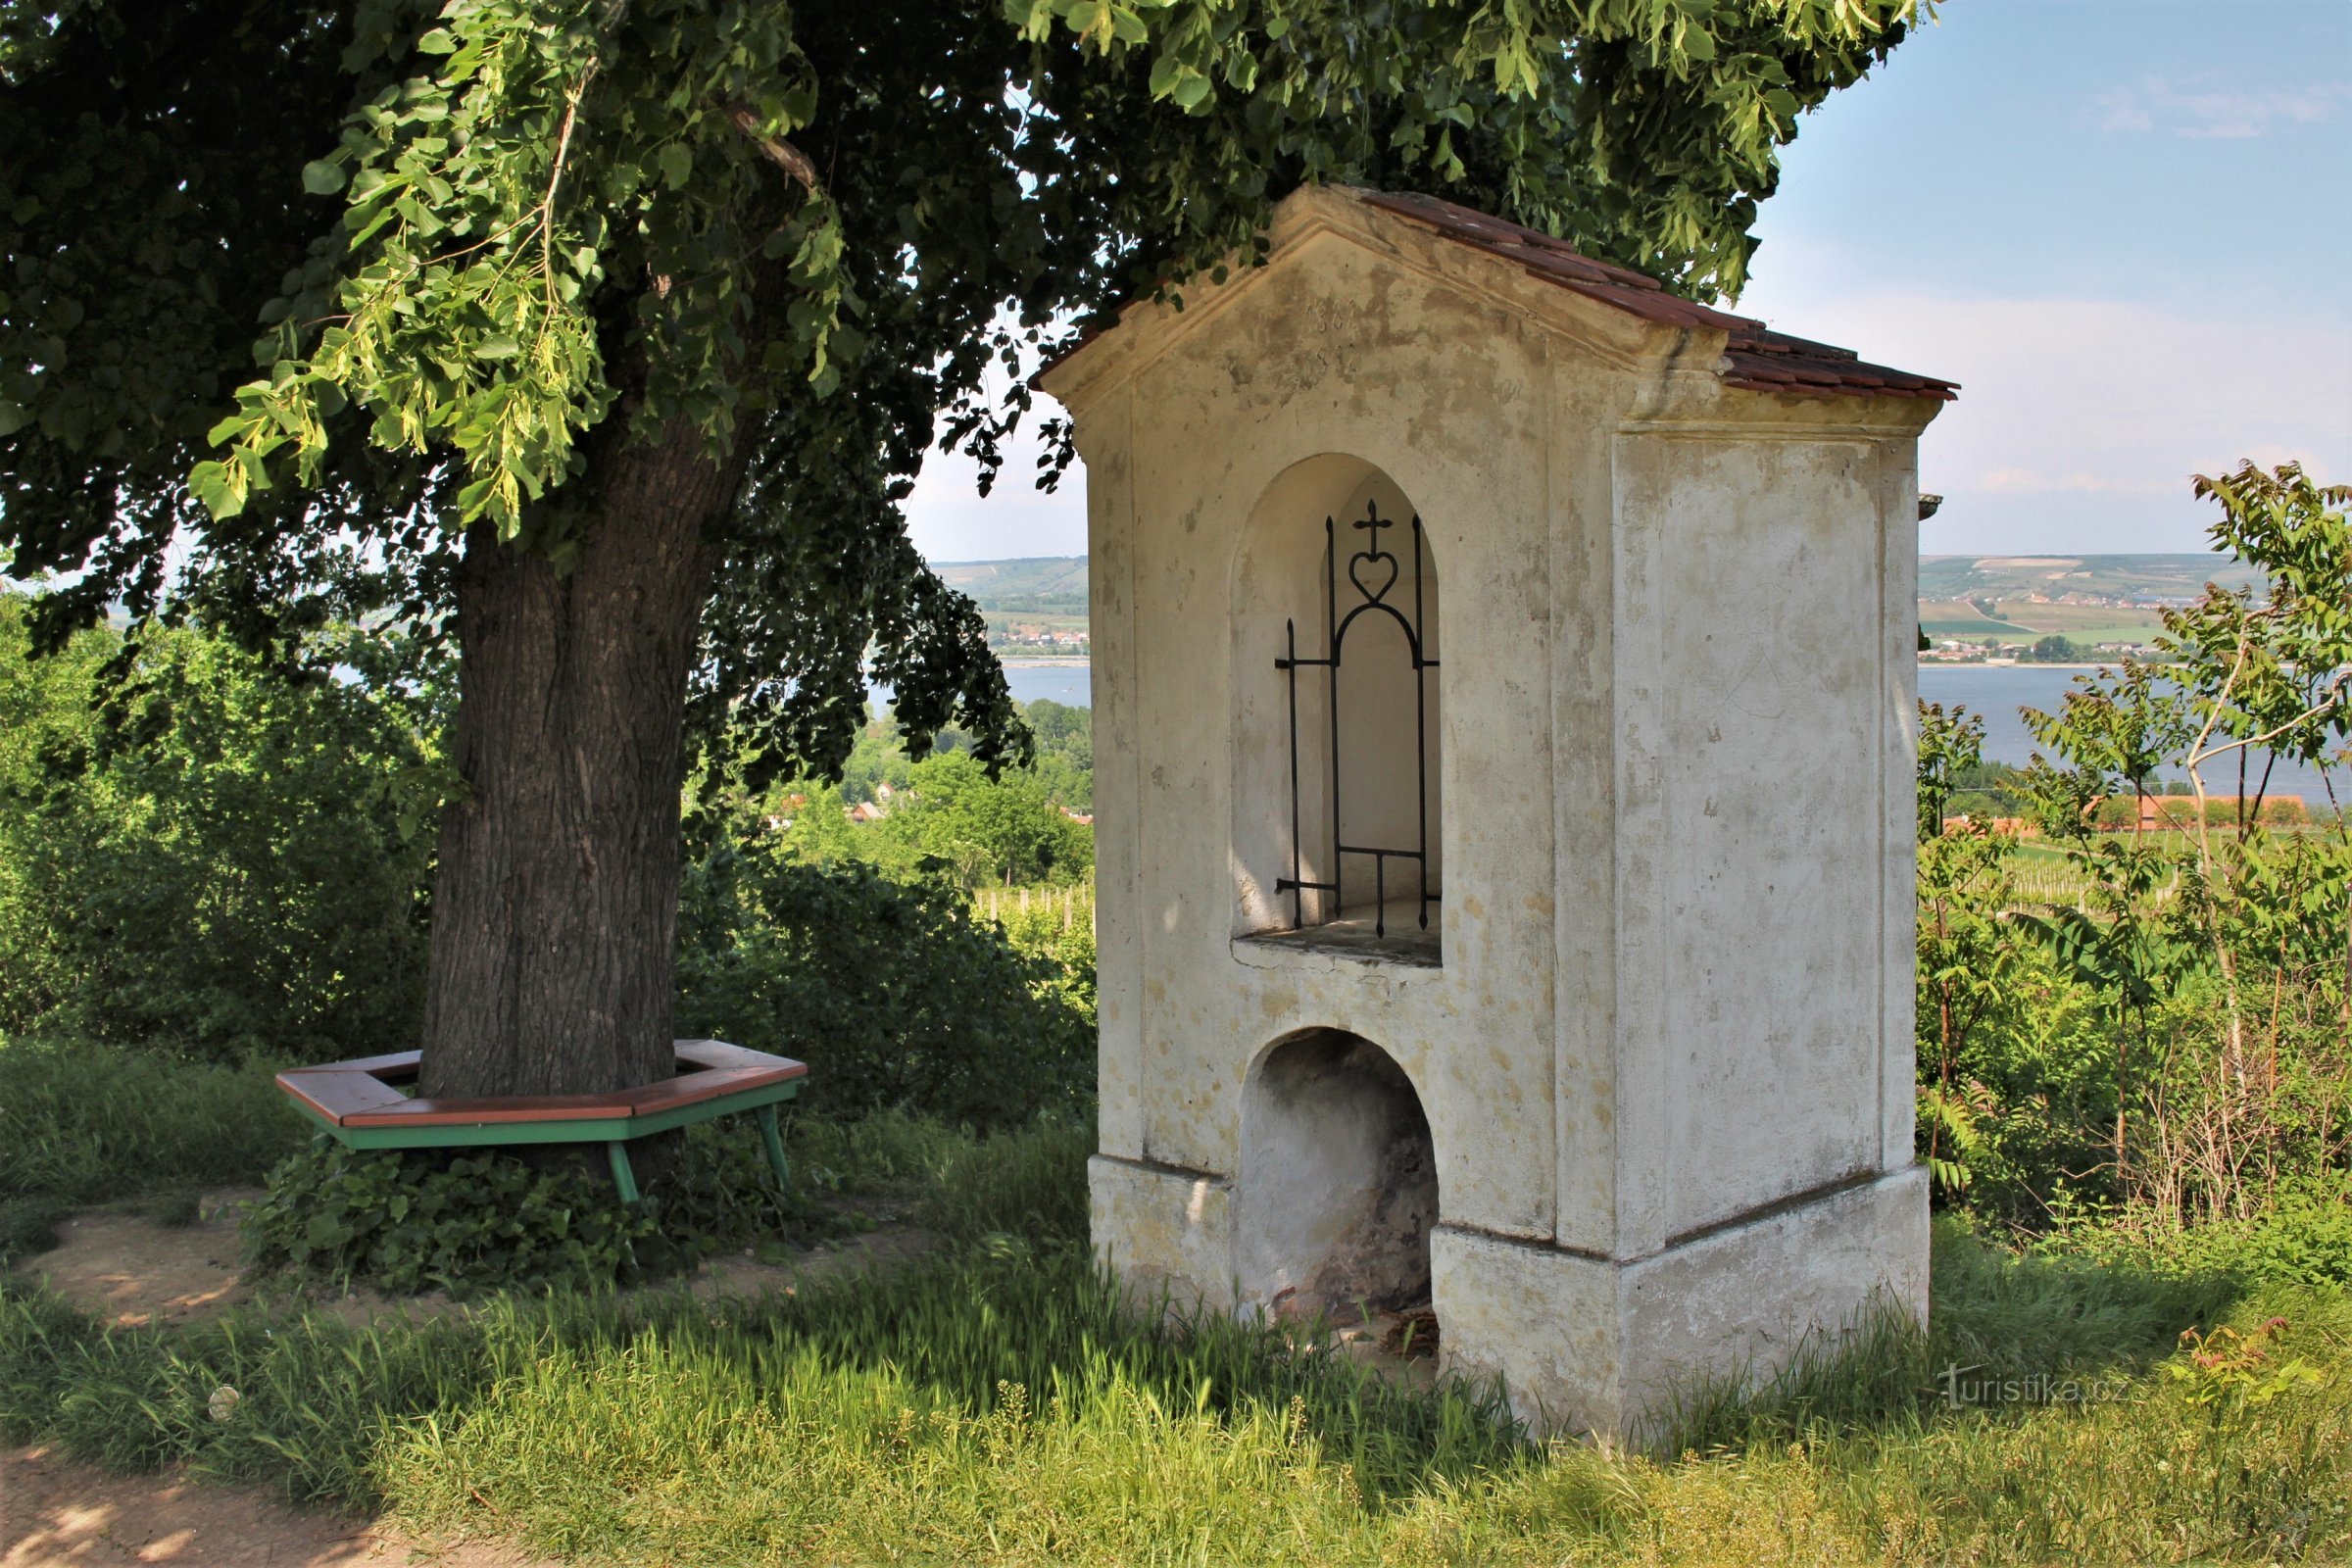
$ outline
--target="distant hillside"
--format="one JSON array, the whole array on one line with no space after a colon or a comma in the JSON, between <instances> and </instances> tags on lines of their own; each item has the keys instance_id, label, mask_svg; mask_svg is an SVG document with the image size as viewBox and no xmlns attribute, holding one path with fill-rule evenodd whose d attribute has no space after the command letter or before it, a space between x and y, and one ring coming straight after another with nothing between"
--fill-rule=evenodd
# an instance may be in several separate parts
<instances>
[{"instance_id":1,"label":"distant hillside","mask_svg":"<svg viewBox=\"0 0 2352 1568\"><path fill-rule=\"evenodd\" d=\"M2037 557L1947 555L1921 558L1919 620L1930 637L2028 642L2055 632L2087 647L2105 643L2142 643L2160 626L2160 608L2192 602L2210 580L2230 587L2260 584L2260 573L2214 554L2116 554ZM1086 628L1088 557L1080 556L934 564L934 568L949 584L971 596L987 615L996 640L1009 645L1063 639Z\"/></svg>"},{"instance_id":2,"label":"distant hillside","mask_svg":"<svg viewBox=\"0 0 2352 1568\"><path fill-rule=\"evenodd\" d=\"M981 610L996 615L1011 613L1084 617L1088 612L1088 557L1080 556L933 564L933 570L949 585L970 596Z\"/></svg>"},{"instance_id":3,"label":"distant hillside","mask_svg":"<svg viewBox=\"0 0 2352 1568\"><path fill-rule=\"evenodd\" d=\"M2161 626L2161 609L2193 602L2211 581L2231 588L2261 584L2261 573L2217 554L2117 554L2059 557L1930 556L1920 559L1920 627L1932 639L2025 642L2057 633L2082 646L2144 644Z\"/></svg>"},{"instance_id":4,"label":"distant hillside","mask_svg":"<svg viewBox=\"0 0 2352 1568\"><path fill-rule=\"evenodd\" d=\"M2216 554L2119 554L2065 557L1963 556L1922 556L1919 588L1922 600L2006 599L2037 594L2053 599L2069 594L2146 604L2187 602L2197 597L2210 580L2231 588L2261 581L2259 572Z\"/></svg>"}]
</instances>

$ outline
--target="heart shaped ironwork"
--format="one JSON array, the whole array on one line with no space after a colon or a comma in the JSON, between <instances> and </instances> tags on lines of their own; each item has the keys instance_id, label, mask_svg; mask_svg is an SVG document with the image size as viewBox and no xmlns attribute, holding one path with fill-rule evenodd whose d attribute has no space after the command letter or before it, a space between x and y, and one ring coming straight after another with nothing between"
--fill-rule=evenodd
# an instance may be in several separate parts
<instances>
[{"instance_id":1,"label":"heart shaped ironwork","mask_svg":"<svg viewBox=\"0 0 2352 1568\"><path fill-rule=\"evenodd\" d=\"M1360 552L1350 557L1348 567L1348 575L1368 603L1379 603L1396 583L1398 571L1397 557L1387 552ZM1369 562L1385 564L1386 574L1377 589L1370 586L1359 572L1363 564Z\"/></svg>"}]
</instances>

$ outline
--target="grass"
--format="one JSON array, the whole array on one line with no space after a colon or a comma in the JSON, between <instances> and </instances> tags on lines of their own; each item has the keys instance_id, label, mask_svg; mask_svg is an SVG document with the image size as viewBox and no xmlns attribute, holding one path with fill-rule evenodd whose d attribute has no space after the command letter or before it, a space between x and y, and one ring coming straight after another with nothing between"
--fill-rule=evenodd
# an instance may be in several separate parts
<instances>
[{"instance_id":1,"label":"grass","mask_svg":"<svg viewBox=\"0 0 2352 1568\"><path fill-rule=\"evenodd\" d=\"M272 1081L275 1063L211 1064L154 1053L69 1042L0 1040L0 1193L48 1195L82 1202L187 1185L254 1183L304 1140L305 1127Z\"/></svg>"},{"instance_id":2,"label":"grass","mask_svg":"<svg viewBox=\"0 0 2352 1568\"><path fill-rule=\"evenodd\" d=\"M1688 1389L1673 1437L1650 1456L1526 1442L1485 1385L1408 1391L1273 1331L1143 1309L1094 1270L1083 1247L1085 1125L1051 1120L986 1141L906 1116L795 1127L795 1163L822 1185L878 1199L947 1236L947 1250L881 1284L851 1278L751 1302L703 1303L680 1293L503 1298L470 1319L351 1327L281 1304L188 1329L108 1330L49 1297L0 1285L0 1434L127 1468L184 1463L201 1475L272 1485L294 1498L393 1511L427 1531L487 1532L598 1563L988 1562L993 1563L1998 1563L2336 1559L2352 1549L2352 1301L2341 1292L2252 1287L2220 1273L2010 1253L1946 1221L1936 1228L1932 1329L1876 1319L1839 1350L1805 1355L1761 1390ZM2242 1378L2181 1357L2181 1328L2235 1323L2270 1358ZM2260 1374L2299 1360L2322 1376L2263 1395Z\"/></svg>"},{"instance_id":3,"label":"grass","mask_svg":"<svg viewBox=\"0 0 2352 1568\"><path fill-rule=\"evenodd\" d=\"M2352 1311L2341 1295L2278 1295L2225 1306L2216 1286L2001 1255L1948 1225L1938 1230L1935 1335L1880 1330L1841 1356L1809 1359L1750 1400L1721 1402L1667 1459L1523 1444L1500 1419L1490 1389L1410 1393L1230 1321L1165 1325L1135 1316L1073 1248L1047 1237L1024 1258L970 1248L879 1290L849 1281L798 1297L712 1307L682 1298L509 1301L474 1322L344 1328L322 1319L243 1317L192 1332L104 1331L41 1297L0 1299L0 1428L123 1466L184 1461L203 1474L278 1484L296 1496L390 1508L428 1530L489 1530L594 1562L765 1563L888 1560L1022 1562L2015 1562L2322 1558L2352 1545ZM2184 1315L2251 1324L2278 1308L2292 1320L2281 1348L2326 1368L2332 1382L2259 1406L2210 1407L2161 1367ZM1962 1355L1987 1356L1979 1379L2068 1370L2098 1396L2077 1404L1948 1408L1935 1372ZM242 1396L225 1422L208 1412L221 1386Z\"/></svg>"},{"instance_id":4,"label":"grass","mask_svg":"<svg viewBox=\"0 0 2352 1568\"><path fill-rule=\"evenodd\" d=\"M1990 636L2005 636L2030 639L2036 634L2026 626L1986 616L1972 603L1965 601L1922 601L1919 607L1920 627L1932 636L1965 637L1973 640Z\"/></svg>"},{"instance_id":5,"label":"grass","mask_svg":"<svg viewBox=\"0 0 2352 1568\"><path fill-rule=\"evenodd\" d=\"M272 1082L273 1063L217 1064L69 1041L0 1039L0 1261L49 1246L55 1219L72 1206L138 1195L193 1214L195 1189L211 1186L259 1185L270 1167L302 1145L306 1128Z\"/></svg>"}]
</instances>

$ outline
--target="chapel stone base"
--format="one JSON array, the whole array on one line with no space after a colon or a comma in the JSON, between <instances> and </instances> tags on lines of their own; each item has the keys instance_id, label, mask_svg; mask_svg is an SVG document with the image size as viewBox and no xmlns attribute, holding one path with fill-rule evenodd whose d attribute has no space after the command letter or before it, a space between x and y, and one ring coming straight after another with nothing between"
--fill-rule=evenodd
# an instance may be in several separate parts
<instances>
[{"instance_id":1,"label":"chapel stone base","mask_svg":"<svg viewBox=\"0 0 2352 1568\"><path fill-rule=\"evenodd\" d=\"M1892 1309L1925 1321L1929 1263L1927 1173L1913 1166L1798 1197L1632 1259L1612 1259L1442 1222L1430 1233L1433 1291L1446 1370L1475 1377L1500 1375L1515 1413L1538 1433L1654 1442L1678 1392L1726 1380L1760 1382L1804 1348L1825 1348L1870 1314ZM1199 1303L1232 1311L1253 1294L1233 1268L1232 1183L1213 1174L1097 1155L1089 1164L1096 1250L1139 1291L1179 1310Z\"/></svg>"}]
</instances>

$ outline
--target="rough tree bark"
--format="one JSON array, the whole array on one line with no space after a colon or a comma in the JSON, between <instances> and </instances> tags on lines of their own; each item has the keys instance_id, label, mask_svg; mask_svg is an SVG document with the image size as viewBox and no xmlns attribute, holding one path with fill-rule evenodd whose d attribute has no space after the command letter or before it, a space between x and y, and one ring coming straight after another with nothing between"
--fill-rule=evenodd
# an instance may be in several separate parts
<instances>
[{"instance_id":1,"label":"rough tree bark","mask_svg":"<svg viewBox=\"0 0 2352 1568\"><path fill-rule=\"evenodd\" d=\"M607 1093L671 1074L683 707L713 555L706 531L733 501L743 464L707 457L701 433L682 421L636 445L616 435L590 459L595 491L584 504L571 569L561 573L543 557L507 548L481 526L467 533L455 587L461 685L453 756L466 791L443 811L435 884L420 1092L432 1096Z\"/></svg>"}]
</instances>

